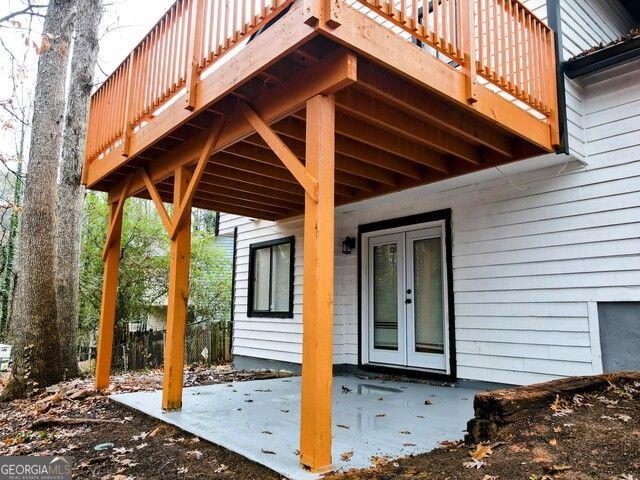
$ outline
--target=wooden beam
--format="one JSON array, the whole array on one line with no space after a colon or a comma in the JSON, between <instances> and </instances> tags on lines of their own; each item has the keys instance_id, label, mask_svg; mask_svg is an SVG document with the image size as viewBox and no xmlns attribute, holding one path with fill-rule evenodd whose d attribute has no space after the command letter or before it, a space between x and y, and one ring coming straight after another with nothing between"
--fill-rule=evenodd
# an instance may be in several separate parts
<instances>
[{"instance_id":1,"label":"wooden beam","mask_svg":"<svg viewBox=\"0 0 640 480\"><path fill-rule=\"evenodd\" d=\"M118 275L120 260L121 237L123 212L117 203L110 203L109 223L112 227L110 244L106 250L107 254L104 260L104 267L100 319L98 333L96 367L95 385L97 389L105 389L109 387L116 310Z\"/></svg>"},{"instance_id":2,"label":"wooden beam","mask_svg":"<svg viewBox=\"0 0 640 480\"><path fill-rule=\"evenodd\" d=\"M370 128L370 134L373 138L377 138L381 135L403 138L430 148L442 154L453 156L475 164L480 164L480 155L476 146L439 128L424 122L412 116L363 94L354 89L341 91L336 97L337 108L351 117L372 125L379 128ZM343 123L345 128L350 123L350 119L345 119L340 116L336 120L336 129L341 131L338 125Z\"/></svg>"},{"instance_id":3,"label":"wooden beam","mask_svg":"<svg viewBox=\"0 0 640 480\"><path fill-rule=\"evenodd\" d=\"M481 120L431 94L421 90L407 80L391 75L381 68L362 59L359 63L359 80L358 87L374 98L408 113L413 116L438 126L468 141L483 145L493 151L511 158L513 154L513 148L511 140L505 135Z\"/></svg>"},{"instance_id":4,"label":"wooden beam","mask_svg":"<svg viewBox=\"0 0 640 480\"><path fill-rule=\"evenodd\" d=\"M283 215L300 209L287 208L279 204L273 205L273 203L268 204L250 197L235 194L221 193L216 189L203 191L199 189L192 199L192 206L196 202L213 202L220 205L236 206L245 207L251 209L256 209L276 215ZM161 184L158 188L163 194L167 195L171 193L171 186L166 184Z\"/></svg>"},{"instance_id":5,"label":"wooden beam","mask_svg":"<svg viewBox=\"0 0 640 480\"><path fill-rule=\"evenodd\" d=\"M286 194L299 196L300 194L304 200L304 191L300 185L296 183L290 183L286 181L272 179L254 172L244 171L218 164L217 163L214 170L209 171L204 175L226 180L230 180L250 186L254 185L262 188L275 189ZM219 158L219 154L214 158Z\"/></svg>"},{"instance_id":6,"label":"wooden beam","mask_svg":"<svg viewBox=\"0 0 640 480\"><path fill-rule=\"evenodd\" d=\"M266 92L253 105L256 110L267 123L275 122L304 107L306 100L316 94L323 93L335 93L346 86L354 83L357 78L355 55L345 50L338 50L329 55L307 69L300 72L280 86ZM191 141L182 143L177 147L155 159L149 166L149 173L152 180L156 182L170 176L177 167L194 164L206 141L206 131ZM238 114L228 117L215 149L214 154L254 133L254 129L246 120L242 114ZM145 188L142 178L134 180L131 191L134 194ZM109 192L111 196L118 196L121 185ZM94 163L113 162L115 161L106 158ZM204 83L210 76L201 82L198 92L202 92ZM132 142L132 152L136 151Z\"/></svg>"},{"instance_id":7,"label":"wooden beam","mask_svg":"<svg viewBox=\"0 0 640 480\"><path fill-rule=\"evenodd\" d=\"M303 207L304 203L304 193L301 189L299 194L282 191L272 187L256 185L242 180L229 178L229 175L225 176L219 175L217 171L213 173L206 172L200 183L224 190L232 190L246 196L248 194L257 198L262 198L286 205L297 209Z\"/></svg>"},{"instance_id":8,"label":"wooden beam","mask_svg":"<svg viewBox=\"0 0 640 480\"><path fill-rule=\"evenodd\" d=\"M107 234L104 248L102 254L103 261L105 261L110 250L111 244L116 236L119 235L117 231L117 224L118 220L122 215L124 204L130 191L130 187L134 177L134 175L129 175L124 184L123 190L117 202L115 214L112 217Z\"/></svg>"},{"instance_id":9,"label":"wooden beam","mask_svg":"<svg viewBox=\"0 0 640 480\"><path fill-rule=\"evenodd\" d=\"M241 143L234 145L225 151L234 154L256 161L287 169L261 137L256 135L247 138ZM365 191L373 192L376 185L365 177L359 176L352 173L345 169L336 172L335 180L337 184ZM289 139L281 139L292 153L302 161L305 154L299 155L300 148L304 149L304 144L298 145L294 143ZM353 163L358 163L352 159L347 159Z\"/></svg>"},{"instance_id":10,"label":"wooden beam","mask_svg":"<svg viewBox=\"0 0 640 480\"><path fill-rule=\"evenodd\" d=\"M341 135L336 135L335 146L337 156L335 160L347 157L349 157L369 165L373 165L394 173L398 173L412 178L419 179L424 176L421 168L413 163L401 157L380 150L372 146L362 142L352 140ZM305 140L301 133L305 127L304 123L305 119L304 114L294 113L295 120L287 119L277 124L278 132L291 138L295 138L299 140Z\"/></svg>"},{"instance_id":11,"label":"wooden beam","mask_svg":"<svg viewBox=\"0 0 640 480\"><path fill-rule=\"evenodd\" d=\"M161 197L160 197L159 193L149 175L146 167L142 167L142 173L143 179L149 193L155 205L164 227L168 235L170 235L172 230L172 222L167 212Z\"/></svg>"},{"instance_id":12,"label":"wooden beam","mask_svg":"<svg viewBox=\"0 0 640 480\"><path fill-rule=\"evenodd\" d=\"M174 240L186 216L191 210L189 205L206 167L213 150L218 140L225 122L225 116L218 118L209 129L206 141L201 152L193 174L188 186L177 209L174 213L172 227L170 235L171 240Z\"/></svg>"},{"instance_id":13,"label":"wooden beam","mask_svg":"<svg viewBox=\"0 0 640 480\"><path fill-rule=\"evenodd\" d=\"M171 242L171 247L169 273L169 282L166 335L165 339L162 408L166 410L181 409L182 403L185 333L189 284L189 275L191 240L191 227L190 204L186 204L189 214L181 224L176 236ZM183 167L175 171L173 205L179 205L185 197L191 174L187 168Z\"/></svg>"},{"instance_id":14,"label":"wooden beam","mask_svg":"<svg viewBox=\"0 0 640 480\"><path fill-rule=\"evenodd\" d=\"M336 181L339 182L339 172L343 172L377 182L389 185L395 185L395 174L374 165L368 164L346 156L336 154ZM272 129L281 136L282 140L295 155L303 161L305 153L304 133L305 127L302 121L299 129L302 130L302 139L287 134L290 129L286 128L280 130L280 126L291 121L291 117L272 125ZM265 142L256 136L251 136L242 141L230 147L225 151L247 158L257 158L251 156L268 147Z\"/></svg>"},{"instance_id":15,"label":"wooden beam","mask_svg":"<svg viewBox=\"0 0 640 480\"><path fill-rule=\"evenodd\" d=\"M274 187L277 180L290 183L293 190L291 188L284 190L298 192L296 188L300 185L287 169L280 167L254 161L240 157L224 152L216 154L211 160L210 163L211 172L215 173L212 166L222 165L226 167L235 169L236 171L245 172L248 174L256 174L274 180ZM335 190L337 195L341 197L350 198L358 194L355 189L342 185L336 185ZM281 186L281 181L276 183Z\"/></svg>"},{"instance_id":16,"label":"wooden beam","mask_svg":"<svg viewBox=\"0 0 640 480\"><path fill-rule=\"evenodd\" d=\"M369 125L354 118L348 117L340 113L336 113L336 130L343 136L372 146L383 151L414 162L421 165L446 173L449 169L446 155L444 155L410 141L407 141L396 135L392 135L375 126Z\"/></svg>"},{"instance_id":17,"label":"wooden beam","mask_svg":"<svg viewBox=\"0 0 640 480\"><path fill-rule=\"evenodd\" d=\"M304 234L303 333L300 449L300 463L314 471L328 469L331 464L331 421L333 368L333 302L334 238L334 114L335 110L333 97L318 95L307 101L307 168L318 180L318 195L316 199L307 194L305 200Z\"/></svg>"},{"instance_id":18,"label":"wooden beam","mask_svg":"<svg viewBox=\"0 0 640 480\"><path fill-rule=\"evenodd\" d=\"M288 148L278 136L260 116L247 104L241 104L239 108L242 114L246 119L263 139L305 190L305 192L315 200L317 199L317 180L309 173L305 167L293 153Z\"/></svg>"}]
</instances>

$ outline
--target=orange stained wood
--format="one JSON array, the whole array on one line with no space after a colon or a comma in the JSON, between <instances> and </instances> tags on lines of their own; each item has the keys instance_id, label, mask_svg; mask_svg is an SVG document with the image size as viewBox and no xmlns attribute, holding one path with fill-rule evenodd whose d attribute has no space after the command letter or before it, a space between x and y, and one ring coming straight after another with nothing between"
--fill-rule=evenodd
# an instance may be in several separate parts
<instances>
[{"instance_id":1,"label":"orange stained wood","mask_svg":"<svg viewBox=\"0 0 640 480\"><path fill-rule=\"evenodd\" d=\"M306 170L318 181L318 193L317 200L307 193L305 197L304 230L303 337L300 449L301 464L315 471L327 469L331 466L331 429L333 345L334 205L334 98L318 94L307 102Z\"/></svg>"},{"instance_id":2,"label":"orange stained wood","mask_svg":"<svg viewBox=\"0 0 640 480\"><path fill-rule=\"evenodd\" d=\"M109 385L116 312L117 289L120 258L122 224L123 212L120 202L110 204L109 224L111 225L110 232L111 240L106 251L104 263L103 284L99 326L98 334L95 384L97 389L106 389Z\"/></svg>"},{"instance_id":3,"label":"orange stained wood","mask_svg":"<svg viewBox=\"0 0 640 480\"><path fill-rule=\"evenodd\" d=\"M182 395L186 320L189 284L189 276L191 241L191 206L188 202L185 207L188 212L177 231L177 235L171 242L169 274L169 284L167 314L167 325L165 341L162 404L162 408L166 410L174 410L182 407ZM186 195L191 173L186 167L175 170L173 200L174 205L180 205Z\"/></svg>"}]
</instances>

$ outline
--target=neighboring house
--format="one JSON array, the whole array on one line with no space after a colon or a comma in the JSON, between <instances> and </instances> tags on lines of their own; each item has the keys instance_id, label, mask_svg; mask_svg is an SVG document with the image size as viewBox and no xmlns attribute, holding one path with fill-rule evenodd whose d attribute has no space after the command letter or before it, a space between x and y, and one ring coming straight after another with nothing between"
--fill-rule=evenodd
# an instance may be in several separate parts
<instances>
[{"instance_id":1,"label":"neighboring house","mask_svg":"<svg viewBox=\"0 0 640 480\"><path fill-rule=\"evenodd\" d=\"M383 367L443 374L455 378L521 385L563 376L592 374L619 369L640 369L640 50L637 37L628 35L638 23L638 7L633 1L569 0L552 1L530 0L524 3L543 19L552 18L561 35L563 57L568 68L577 62L582 71L565 80L569 155L548 155L338 207L335 214L334 364L336 368L370 367L385 372ZM299 368L302 358L303 217L272 222L223 213L220 231L237 233L237 241L232 353L237 366ZM355 239L355 246L348 248L346 239ZM586 50L594 51L571 61ZM615 47L600 48L614 41Z\"/></svg>"},{"instance_id":2,"label":"neighboring house","mask_svg":"<svg viewBox=\"0 0 640 480\"><path fill-rule=\"evenodd\" d=\"M146 318L141 321L135 322L129 322L129 332L137 332L152 331L156 332L166 330L167 314L167 296L165 295L155 301L147 310ZM226 261L230 263L233 255L234 243L234 239L232 234L217 234L213 242L223 250ZM229 321L228 315L219 313L213 318L207 319L210 321ZM228 318L220 318L224 316Z\"/></svg>"}]
</instances>

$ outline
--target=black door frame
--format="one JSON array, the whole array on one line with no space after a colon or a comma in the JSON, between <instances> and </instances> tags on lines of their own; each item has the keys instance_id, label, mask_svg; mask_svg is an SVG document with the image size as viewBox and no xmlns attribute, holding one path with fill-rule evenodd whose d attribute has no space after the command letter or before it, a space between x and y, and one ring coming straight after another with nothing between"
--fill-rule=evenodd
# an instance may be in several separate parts
<instances>
[{"instance_id":1,"label":"black door frame","mask_svg":"<svg viewBox=\"0 0 640 480\"><path fill-rule=\"evenodd\" d=\"M451 208L429 212L358 225L358 309L358 368L374 372L451 381L455 381L457 377L455 334L455 319L453 281L452 249ZM387 367L374 364L363 364L362 359L362 336L363 332L362 305L362 251L362 234L372 232L442 220L445 222L445 236L447 284L450 374L443 374L416 369Z\"/></svg>"}]
</instances>

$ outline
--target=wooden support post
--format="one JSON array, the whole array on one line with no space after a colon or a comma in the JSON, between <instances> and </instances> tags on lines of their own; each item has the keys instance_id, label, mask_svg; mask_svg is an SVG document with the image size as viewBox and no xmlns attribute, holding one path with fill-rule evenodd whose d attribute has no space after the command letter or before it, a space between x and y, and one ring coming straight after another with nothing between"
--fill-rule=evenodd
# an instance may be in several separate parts
<instances>
[{"instance_id":1,"label":"wooden support post","mask_svg":"<svg viewBox=\"0 0 640 480\"><path fill-rule=\"evenodd\" d=\"M316 200L307 192L305 196L303 293L303 333L300 456L301 464L317 472L331 466L331 431L333 340L333 275L334 253L334 176L335 136L334 132L335 106L333 96L318 95L307 101L306 170L318 181L318 195Z\"/></svg>"},{"instance_id":2,"label":"wooden support post","mask_svg":"<svg viewBox=\"0 0 640 480\"><path fill-rule=\"evenodd\" d=\"M194 109L196 104L196 91L199 80L199 66L202 54L201 48L204 23L204 8L205 4L204 0L193 0L189 21L188 51L187 58L188 62L186 80L186 85L185 108L190 111Z\"/></svg>"},{"instance_id":3,"label":"wooden support post","mask_svg":"<svg viewBox=\"0 0 640 480\"><path fill-rule=\"evenodd\" d=\"M167 325L165 341L162 408L166 410L180 409L182 404L182 396L186 318L188 297L191 236L191 204L186 206L185 218L171 243L167 320ZM175 172L174 185L174 207L180 204L186 193L191 174L186 167L181 167Z\"/></svg>"},{"instance_id":4,"label":"wooden support post","mask_svg":"<svg viewBox=\"0 0 640 480\"><path fill-rule=\"evenodd\" d=\"M474 10L476 2L468 0L459 0L458 13L458 33L461 37L461 47L464 58L464 65L462 66L465 77L467 102L471 105L475 104L478 100L477 95L476 36L475 19L475 12Z\"/></svg>"},{"instance_id":5,"label":"wooden support post","mask_svg":"<svg viewBox=\"0 0 640 480\"><path fill-rule=\"evenodd\" d=\"M95 385L97 389L106 389L109 385L115 322L118 274L120 259L121 237L123 210L119 206L120 202L110 204L110 213L109 224L112 225L112 229L104 263L103 286L97 350L96 371Z\"/></svg>"},{"instance_id":6,"label":"wooden support post","mask_svg":"<svg viewBox=\"0 0 640 480\"><path fill-rule=\"evenodd\" d=\"M335 29L341 25L341 7L344 0L305 0L303 8L305 13L304 23L311 26L316 26L321 22L331 29Z\"/></svg>"}]
</instances>

